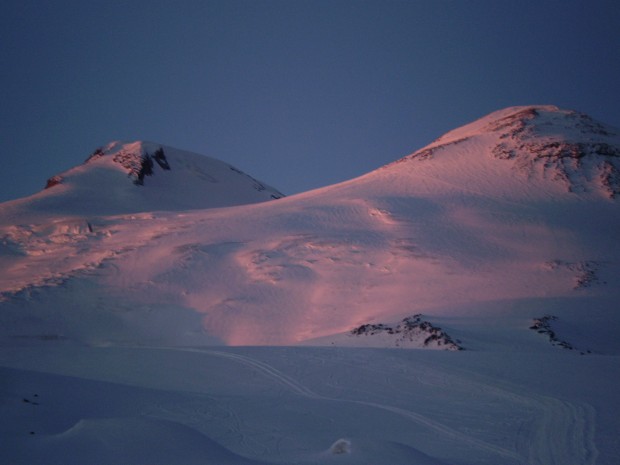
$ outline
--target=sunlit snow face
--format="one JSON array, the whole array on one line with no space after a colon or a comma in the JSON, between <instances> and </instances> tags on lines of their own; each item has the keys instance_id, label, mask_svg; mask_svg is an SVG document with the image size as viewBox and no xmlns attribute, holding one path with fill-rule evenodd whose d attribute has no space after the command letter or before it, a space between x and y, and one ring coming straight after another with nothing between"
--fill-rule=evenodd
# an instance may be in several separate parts
<instances>
[{"instance_id":1,"label":"sunlit snow face","mask_svg":"<svg viewBox=\"0 0 620 465\"><path fill-rule=\"evenodd\" d=\"M240 200L237 186L257 197L266 194L255 181L222 162L164 147L170 171L153 164L154 174L137 187L114 159L115 154L156 153L158 144L111 145L86 164L62 174L67 181L37 196L3 205L2 258L5 272L0 281L7 296L21 296L44 289L55 308L86 308L78 321L60 320L56 333L90 341L121 340L131 333L141 340L222 342L235 345L296 344L403 346L403 332L393 330L405 319L421 313L421 321L445 331L444 319L506 312L516 318L515 305L502 302L569 298L582 275L607 273L603 258L616 249L615 226L617 210L601 185L590 176L597 165L584 159L612 159L612 154L591 153L579 159L584 174L579 181L591 180L584 192L569 192L563 179L552 176L556 167L539 163L540 153L529 153L530 172L519 157L500 159L492 150L505 142L522 143L521 151L547 138L536 136L538 123L548 132L554 121L574 121L573 114L540 107L507 109L454 131L418 153L432 151L428 157L412 156L351 181L272 202L179 211L185 203ZM350 338L352 330L367 325L384 325L388 329L371 337ZM217 189L203 199L196 186ZM122 215L104 215L108 208L121 208ZM97 203L83 202L91 188ZM27 300L36 313L42 302ZM9 333L30 330L7 325ZM414 346L420 341L408 340L405 345ZM549 262L567 265L550 267Z\"/></svg>"}]
</instances>

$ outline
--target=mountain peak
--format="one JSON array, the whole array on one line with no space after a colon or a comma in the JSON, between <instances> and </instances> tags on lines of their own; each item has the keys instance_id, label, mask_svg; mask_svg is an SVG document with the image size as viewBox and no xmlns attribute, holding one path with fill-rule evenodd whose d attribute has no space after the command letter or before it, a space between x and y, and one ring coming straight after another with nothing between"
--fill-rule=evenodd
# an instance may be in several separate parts
<instances>
[{"instance_id":1,"label":"mountain peak","mask_svg":"<svg viewBox=\"0 0 620 465\"><path fill-rule=\"evenodd\" d=\"M104 147L96 149L86 160L85 164L93 163L102 158L106 157L123 168L132 179L136 185L143 185L145 176L150 176L154 174L153 168L156 163L163 171L170 171L171 169L162 146L154 143L142 141L138 141L130 143L124 143L117 141L110 143Z\"/></svg>"},{"instance_id":2,"label":"mountain peak","mask_svg":"<svg viewBox=\"0 0 620 465\"><path fill-rule=\"evenodd\" d=\"M283 196L278 190L248 175L231 165L213 158L151 142L143 141L125 142L115 141L95 150L84 163L48 179L44 191L16 202L29 202L37 210L60 213L108 215L147 211L168 210L172 211L223 207L260 202L279 198Z\"/></svg>"},{"instance_id":3,"label":"mountain peak","mask_svg":"<svg viewBox=\"0 0 620 465\"><path fill-rule=\"evenodd\" d=\"M511 162L515 171L530 179L542 179L563 184L566 191L573 192L601 191L607 197L614 198L620 195L620 131L597 121L585 114L571 110L565 110L549 105L511 107L497 111L445 134L424 148L396 162L412 160L425 160L439 156L439 152L450 153L453 157L467 153L468 161L479 154L488 154L494 159Z\"/></svg>"},{"instance_id":4,"label":"mountain peak","mask_svg":"<svg viewBox=\"0 0 620 465\"><path fill-rule=\"evenodd\" d=\"M531 135L552 135L550 134L583 138L583 136L617 136L617 130L596 121L586 114L571 110L562 109L552 105L531 105L510 107L493 112L481 118L445 134L431 144L436 145L448 143L465 138L488 133L498 133L504 138L506 130L513 130L525 131Z\"/></svg>"},{"instance_id":5,"label":"mountain peak","mask_svg":"<svg viewBox=\"0 0 620 465\"><path fill-rule=\"evenodd\" d=\"M586 138L594 138L619 136L617 131L608 126L596 121L588 115L572 110L563 110L553 106L530 106L528 107L514 107L489 115L488 119L492 119L485 129L490 132L502 132L500 137L504 138L511 135L549 137L553 136L570 140L582 140Z\"/></svg>"},{"instance_id":6,"label":"mountain peak","mask_svg":"<svg viewBox=\"0 0 620 465\"><path fill-rule=\"evenodd\" d=\"M618 138L618 130L595 120L586 114L571 110L562 109L552 105L531 105L510 107L493 112L470 123L450 131L431 143L428 147L434 147L463 140L472 137L487 134L494 134L502 138L513 136L548 137L553 136L566 139L576 139L610 137Z\"/></svg>"}]
</instances>

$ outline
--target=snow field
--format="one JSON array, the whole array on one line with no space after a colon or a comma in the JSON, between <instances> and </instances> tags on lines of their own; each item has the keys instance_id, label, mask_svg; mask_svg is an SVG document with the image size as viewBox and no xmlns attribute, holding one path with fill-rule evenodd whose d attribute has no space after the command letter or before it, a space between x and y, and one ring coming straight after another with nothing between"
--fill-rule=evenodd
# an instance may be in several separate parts
<instances>
[{"instance_id":1,"label":"snow field","mask_svg":"<svg viewBox=\"0 0 620 465\"><path fill-rule=\"evenodd\" d=\"M8 443L2 455L12 463L31 463L45 457L48 463L112 463L123 458L133 463L237 463L300 464L331 463L370 464L389 459L394 464L506 463L519 464L613 463L613 443L618 424L613 412L619 400L611 394L619 373L616 357L580 357L564 351L541 355L533 367L530 354L517 352L501 357L491 354L324 348L80 348L58 345L54 348L3 349L0 353L3 384L1 428ZM586 373L593 370L609 373L593 390L589 379L574 376L575 371Z\"/></svg>"}]
</instances>

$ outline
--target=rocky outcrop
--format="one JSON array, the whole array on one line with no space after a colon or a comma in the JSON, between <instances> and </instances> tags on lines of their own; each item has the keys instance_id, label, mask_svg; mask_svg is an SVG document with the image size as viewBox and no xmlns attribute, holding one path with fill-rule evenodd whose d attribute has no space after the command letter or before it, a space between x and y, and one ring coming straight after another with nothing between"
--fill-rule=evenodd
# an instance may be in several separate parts
<instances>
[{"instance_id":1,"label":"rocky outcrop","mask_svg":"<svg viewBox=\"0 0 620 465\"><path fill-rule=\"evenodd\" d=\"M412 316L404 318L395 326L381 323L375 324L365 324L355 328L349 332L353 336L363 336L370 337L378 335L388 335L393 337L394 345L398 347L412 342L421 347L436 348L454 351L463 350L463 347L459 345L460 341L452 339L446 332L427 321L422 320L422 314L417 314Z\"/></svg>"}]
</instances>

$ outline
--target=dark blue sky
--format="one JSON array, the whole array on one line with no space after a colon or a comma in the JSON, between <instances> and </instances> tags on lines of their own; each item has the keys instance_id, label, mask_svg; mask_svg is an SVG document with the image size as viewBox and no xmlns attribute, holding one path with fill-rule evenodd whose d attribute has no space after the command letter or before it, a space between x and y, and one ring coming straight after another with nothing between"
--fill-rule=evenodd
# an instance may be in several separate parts
<instances>
[{"instance_id":1,"label":"dark blue sky","mask_svg":"<svg viewBox=\"0 0 620 465\"><path fill-rule=\"evenodd\" d=\"M620 128L620 4L617 0L365 1L360 0L266 1L156 1L54 1L4 0L0 6L0 147L2 155L0 174L0 202L40 191L48 177L82 162L96 148L112 140L149 140L217 157L290 194L353 178L417 150L445 132L495 110L512 105L551 104L584 112Z\"/></svg>"}]
</instances>

